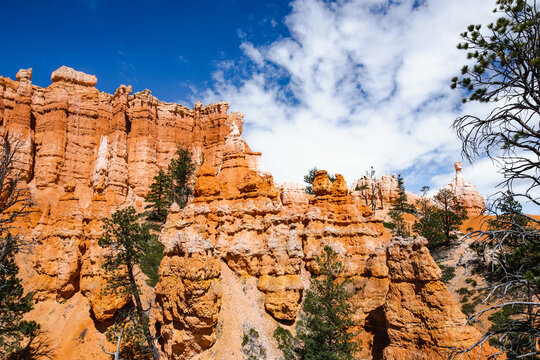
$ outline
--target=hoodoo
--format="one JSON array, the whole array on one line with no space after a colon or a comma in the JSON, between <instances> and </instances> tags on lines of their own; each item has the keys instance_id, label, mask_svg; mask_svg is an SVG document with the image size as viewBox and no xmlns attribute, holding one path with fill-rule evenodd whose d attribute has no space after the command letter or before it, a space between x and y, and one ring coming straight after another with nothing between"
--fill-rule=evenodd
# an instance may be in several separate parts
<instances>
[{"instance_id":1,"label":"hoodoo","mask_svg":"<svg viewBox=\"0 0 540 360\"><path fill-rule=\"evenodd\" d=\"M462 162L457 162L454 164L455 172L455 178L445 187L452 191L459 199L470 216L477 216L484 212L485 208L485 203L483 198L476 189L475 185L465 180L461 171L463 167Z\"/></svg>"}]
</instances>

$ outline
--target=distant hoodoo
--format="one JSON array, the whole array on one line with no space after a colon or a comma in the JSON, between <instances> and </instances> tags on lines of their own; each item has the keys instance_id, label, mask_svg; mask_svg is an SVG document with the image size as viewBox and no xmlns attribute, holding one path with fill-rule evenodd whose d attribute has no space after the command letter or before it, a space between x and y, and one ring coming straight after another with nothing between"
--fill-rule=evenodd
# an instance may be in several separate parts
<instances>
[{"instance_id":1,"label":"distant hoodoo","mask_svg":"<svg viewBox=\"0 0 540 360\"><path fill-rule=\"evenodd\" d=\"M481 214L485 209L485 204L484 199L476 189L475 185L465 180L461 171L463 167L462 162L457 162L454 164L455 170L455 178L445 187L454 193L462 203L470 216L476 216Z\"/></svg>"}]
</instances>

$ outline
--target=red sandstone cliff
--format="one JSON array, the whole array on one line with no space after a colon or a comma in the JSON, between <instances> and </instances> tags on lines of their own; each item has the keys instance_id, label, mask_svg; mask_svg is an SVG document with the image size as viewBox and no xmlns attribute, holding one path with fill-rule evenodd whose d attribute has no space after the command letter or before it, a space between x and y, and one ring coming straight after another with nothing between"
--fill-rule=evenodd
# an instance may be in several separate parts
<instances>
[{"instance_id":1,"label":"red sandstone cliff","mask_svg":"<svg viewBox=\"0 0 540 360\"><path fill-rule=\"evenodd\" d=\"M279 321L295 321L300 307L303 291L309 284L309 277L319 275L314 260L325 245L333 246L345 266L345 275L353 280L356 314L363 348L359 359L443 359L451 348L469 346L480 337L479 331L468 325L456 302L440 280L441 272L431 257L423 239L414 240L397 238L389 240L382 237L382 220L374 217L371 209L351 197L342 176L337 173L335 182L331 183L325 171L319 171L313 184L314 197L307 198L294 188L290 194L287 186L278 192L271 177L249 168L242 153L227 147L222 168L217 174L211 167L204 166L199 169L193 202L181 211L172 211L160 236L165 247L165 255L160 268L161 279L156 288L157 309L156 318L162 329L164 353L171 359L189 359L201 353L201 358L241 358L241 336L254 328L265 342L273 343L272 334ZM231 302L241 301L242 295L228 289L236 287L230 272L242 278L253 280L260 293L260 304L253 309L231 313ZM221 328L238 333L237 338L223 345ZM478 359L480 354L476 351L466 355L467 359ZM249 281L245 282L243 293L250 293ZM484 346L483 360L489 351Z\"/></svg>"},{"instance_id":2,"label":"red sandstone cliff","mask_svg":"<svg viewBox=\"0 0 540 360\"><path fill-rule=\"evenodd\" d=\"M37 203L30 235L36 243L34 255L22 269L27 289L35 291L36 311L31 315L58 339L55 345L62 359L107 358L98 350L97 343L110 320L127 299L104 296L101 290L106 281L101 270L102 249L97 245L102 222L120 206L134 205L142 209L142 198L158 168L165 168L178 143L188 146L199 159L204 153L204 164L198 169L194 199L182 210L173 204L160 238L165 249L155 296L153 319L159 329L163 354L172 359L218 359L243 358L241 343L243 334L252 327L260 333L270 359L278 358L279 354L271 334L279 321L290 324L295 321L309 277L318 275L314 259L327 244L337 251L346 267L346 275L353 279L363 358L384 359L440 359L453 346L468 346L480 336L477 330L465 324L465 318L440 280L440 272L421 240L387 239L382 237L382 222L362 201L351 196L342 176L338 174L333 185L323 171L319 171L313 185L315 196L309 197L297 186L288 183L276 188L271 175L257 171L258 153L253 153L241 137L242 114L227 114L228 104L195 105L194 109L158 101L147 90L131 95L131 87L120 86L113 96L95 89L97 78L63 66L52 74L50 87L42 88L31 85L31 69L18 71L17 81L0 77L0 128L2 133L18 137L25 145L19 163ZM146 289L147 299L154 296L152 289ZM393 196L391 188L381 198Z\"/></svg>"},{"instance_id":3,"label":"red sandstone cliff","mask_svg":"<svg viewBox=\"0 0 540 360\"><path fill-rule=\"evenodd\" d=\"M220 103L204 106L199 103L192 109L176 104L158 101L148 90L133 94L130 86L121 85L113 95L101 92L95 88L97 78L66 67L61 67L51 75L52 84L44 89L31 84L32 69L20 70L17 74L17 81L0 77L0 124L3 131L21 138L25 144L22 162L27 179L37 190L36 195L39 201L46 197L41 194L59 193L63 185L73 180L76 185L75 191L83 197L86 203L90 200L91 194L103 177L105 191L112 190L122 201L129 195L144 196L158 168L166 167L179 144L190 147L198 158L204 154L205 161L216 167L221 163L223 140L234 126L241 132L243 115L239 113L227 114L228 103ZM243 141L248 156L255 158L260 154L253 154Z\"/></svg>"}]
</instances>

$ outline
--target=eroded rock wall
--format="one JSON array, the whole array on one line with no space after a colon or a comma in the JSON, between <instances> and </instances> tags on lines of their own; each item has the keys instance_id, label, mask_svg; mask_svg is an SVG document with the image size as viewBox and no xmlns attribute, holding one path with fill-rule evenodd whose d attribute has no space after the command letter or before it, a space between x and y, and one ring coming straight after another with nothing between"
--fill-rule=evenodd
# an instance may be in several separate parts
<instances>
[{"instance_id":1,"label":"eroded rock wall","mask_svg":"<svg viewBox=\"0 0 540 360\"><path fill-rule=\"evenodd\" d=\"M17 140L19 149L16 163L35 199L41 216L35 228L29 230L36 245L32 261L33 273L27 281L27 288L34 292L36 301L51 301L64 302L79 291L88 299L94 318L100 322L109 320L129 299L106 295L103 290L106 283L102 269L103 253L97 242L102 233L102 222L121 206L134 205L139 211L143 211L143 199L158 169L167 168L179 145L189 148L194 154L193 160L215 170L221 167L225 139L230 132L235 134L235 145L245 156L249 167L256 168L260 154L252 152L241 137L243 115L239 113L227 114L228 104L224 102L205 106L198 102L192 110L179 104L160 102L147 90L133 94L131 86L122 85L111 95L95 89L97 77L62 66L51 74L52 84L45 88L32 85L32 69L21 69L16 76L16 80L0 77L0 134Z\"/></svg>"},{"instance_id":2,"label":"eroded rock wall","mask_svg":"<svg viewBox=\"0 0 540 360\"><path fill-rule=\"evenodd\" d=\"M161 329L163 351L169 359L191 359L203 352L202 358L224 358L225 354L212 352L212 347L220 335L218 327L221 317L230 318L231 314L221 314L223 275L218 262L241 278L256 279L258 290L265 296L260 311L266 312L277 322L296 322L304 291L311 277L319 275L316 258L327 244L338 253L345 268L344 275L352 280L354 294L353 301L357 308L355 315L360 330L359 339L362 343L361 359L442 359L451 347L472 345L480 336L477 330L466 324L464 316L440 279L441 272L429 254L424 240L384 239L382 221L361 201L352 198L341 174L331 183L325 171L319 171L313 184L314 197L300 191L301 187L289 183L276 188L270 175L251 170L237 134L232 132L226 137L222 168L216 172L211 166L203 165L198 171L193 202L183 209L172 209L160 238L166 249L160 269L161 278L156 288L157 307L156 317ZM242 315L235 316L239 328L248 328ZM272 330L258 328L254 330L270 334Z\"/></svg>"},{"instance_id":3,"label":"eroded rock wall","mask_svg":"<svg viewBox=\"0 0 540 360\"><path fill-rule=\"evenodd\" d=\"M22 144L21 163L26 179L33 182L38 190L37 196L60 191L63 185L73 180L77 186L87 192L86 198L91 197L91 191L86 190L96 186L102 177L105 181L106 191L109 187L123 199L131 192L140 197L145 195L157 169L165 168L179 145L190 148L197 162L202 159L216 167L220 166L225 136L235 127L240 133L242 128L242 115L238 113L227 114L228 104L223 102L204 106L198 102L192 110L179 104L160 102L147 90L132 94L132 87L121 85L114 94L104 93L95 88L97 81L96 77L62 66L51 75L52 84L45 88L31 85L32 69L23 69L17 73L17 81L0 77L0 123L2 131L20 139ZM255 165L260 154L252 153L244 142L251 163Z\"/></svg>"},{"instance_id":4,"label":"eroded rock wall","mask_svg":"<svg viewBox=\"0 0 540 360\"><path fill-rule=\"evenodd\" d=\"M382 218L376 217L360 196L352 196L342 176L337 174L334 183L330 182L325 171L319 171L313 184L314 196L307 196L300 185L288 183L276 186L271 175L258 170L260 154L251 151L241 136L243 118L239 113L227 114L228 103L221 103L204 106L198 102L192 110L177 104L160 102L147 90L133 94L131 87L122 85L111 95L96 90L97 78L63 66L52 74L50 87L41 88L31 84L32 69L20 70L16 80L0 77L0 132L18 138L21 146L19 166L37 201L41 216L31 235L36 242L32 276L26 283L38 302L60 304L85 297L94 322L106 324L129 299L108 295L103 291L107 280L101 268L104 253L97 243L102 233L102 222L121 206L131 205L144 209L141 200L158 169L165 168L179 144L190 147L196 160L204 158L204 164L198 169L194 198L182 211L173 203L160 238L165 247L159 282L155 289L156 306L153 313L162 351L170 359L190 359L202 353L208 358L229 358L227 343L221 347L225 352L216 357L210 350L220 337L219 330L224 292L231 308L235 292L223 288L224 278L231 284L253 283L253 288L241 290L251 305L250 319L264 318L266 324L295 323L309 278L319 275L315 259L327 244L338 253L352 284L362 347L360 358L385 359L440 359L453 346L468 346L480 336L475 329L465 324L465 318L440 280L440 272L421 241L383 238ZM387 176L380 181L379 196L384 207L396 196L396 179ZM226 315L229 320L243 318L239 312Z\"/></svg>"}]
</instances>

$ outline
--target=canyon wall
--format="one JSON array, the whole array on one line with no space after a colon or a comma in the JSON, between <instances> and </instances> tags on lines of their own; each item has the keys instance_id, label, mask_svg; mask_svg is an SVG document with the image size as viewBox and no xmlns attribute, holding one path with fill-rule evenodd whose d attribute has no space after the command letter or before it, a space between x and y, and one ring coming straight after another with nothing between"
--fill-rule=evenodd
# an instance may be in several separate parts
<instances>
[{"instance_id":1,"label":"canyon wall","mask_svg":"<svg viewBox=\"0 0 540 360\"><path fill-rule=\"evenodd\" d=\"M198 102L193 109L177 104L158 101L148 90L132 94L131 86L122 85L111 95L95 89L96 77L63 66L51 74L52 84L45 88L31 85L32 69L22 69L16 74L17 81L0 77L0 126L4 132L20 139L22 143L21 164L25 178L35 186L38 201L46 194L58 193L67 182L74 181L77 192L88 202L94 189L102 182L106 192L109 188L123 201L130 193L140 197L145 195L158 169L166 167L179 145L191 148L198 162L202 158L213 166L219 167L221 163L223 140L234 125L241 132L243 115L239 113L227 114L228 104L223 102L204 106ZM242 143L254 163L260 154L251 153L246 143Z\"/></svg>"},{"instance_id":2,"label":"canyon wall","mask_svg":"<svg viewBox=\"0 0 540 360\"><path fill-rule=\"evenodd\" d=\"M101 266L103 253L97 242L102 233L102 220L109 217L120 206L133 205L141 212L144 206L143 198L158 170L166 167L180 145L191 149L195 163L203 162L217 171L221 167L225 138L230 132L241 133L243 115L239 113L228 114L228 104L223 102L204 106L198 102L192 110L178 104L158 101L148 90L133 94L131 86L122 85L111 95L95 89L97 77L62 66L51 74L52 84L45 88L32 85L32 69L21 69L16 75L16 80L0 77L0 135L18 141L20 147L16 164L34 197L36 204L33 217L38 219L29 231L35 245L31 275L26 288L34 292L36 301L53 300L63 302L79 292L88 298L92 314L97 321L107 321L128 299L102 295L106 281ZM256 168L260 154L252 152L242 139L237 145L246 155L246 162Z\"/></svg>"},{"instance_id":3,"label":"canyon wall","mask_svg":"<svg viewBox=\"0 0 540 360\"><path fill-rule=\"evenodd\" d=\"M325 171L319 171L313 184L314 195L307 195L300 185L287 183L276 186L271 175L258 169L259 153L253 153L242 138L242 114L227 114L228 104L196 105L192 110L177 104L160 102L147 90L132 95L132 87L121 85L113 95L96 90L97 78L62 66L51 75L52 84L45 88L31 85L32 69L18 71L16 80L0 77L0 130L3 135L18 139L21 145L18 166L36 200L30 234L36 246L31 260L21 266L26 288L33 291L36 305L43 313L33 316L43 322L52 313L62 314L50 327L58 329L59 337L70 339L68 358L94 359L102 353L84 350L86 335L89 348L95 348L114 315L129 299L104 294L107 279L101 268L104 253L96 243L102 233L102 222L121 206L133 205L141 212L145 206L142 199L158 169L165 168L180 143L189 148L199 164L193 198L183 210L173 203L160 236L164 249L159 282L149 297L155 299L151 321L164 356L170 359L240 359L246 356L241 338L252 329L260 333L266 353L258 358L278 359L279 355L272 333L278 324L293 328L311 277L319 276L316 258L327 244L338 253L345 267L344 276L351 279L362 350L358 357L368 359L442 359L452 347L468 347L481 336L476 329L468 325L458 306L440 279L441 273L421 240L383 237L382 219L375 215L360 196L352 196L341 174L331 183ZM394 178L386 177L379 196L389 204L396 195ZM67 314L77 314L86 327L73 326ZM83 303L87 318L69 307ZM465 358L480 358L476 351ZM72 334L64 329L79 329Z\"/></svg>"},{"instance_id":4,"label":"canyon wall","mask_svg":"<svg viewBox=\"0 0 540 360\"><path fill-rule=\"evenodd\" d=\"M313 184L314 197L304 193L301 186L289 184L276 188L270 175L249 168L244 152L235 145L241 142L239 133L227 135L221 171L217 172L210 166L204 165L198 170L194 200L184 209L172 209L159 239L166 247L160 269L160 280L156 288L157 309L154 315L161 331L161 346L168 359L182 359L243 358L230 355L240 353L241 333L245 336L253 330L266 342L272 342L272 333L279 322L284 326L296 322L304 291L309 285L309 278L320 275L316 259L326 244L335 249L344 265L344 276L352 280L353 301L362 349L359 359L443 359L453 348L470 346L481 336L473 326L468 326L458 304L440 280L441 272L429 253L424 239L384 238L382 222L360 199L353 199L342 176L338 174L332 184L325 171L318 171ZM254 281L261 296L261 304L234 314L224 314L222 308L226 293L231 287L230 272L243 279L243 293L249 293L249 281ZM224 327L240 335L226 346L220 343ZM490 349L484 348L483 354L475 351L463 357L469 359L485 359ZM259 315L245 315L258 310ZM270 325L265 315L274 321Z\"/></svg>"}]
</instances>

